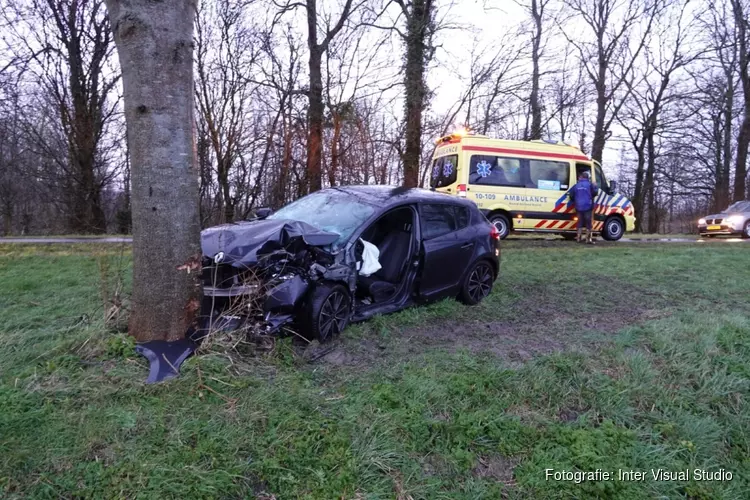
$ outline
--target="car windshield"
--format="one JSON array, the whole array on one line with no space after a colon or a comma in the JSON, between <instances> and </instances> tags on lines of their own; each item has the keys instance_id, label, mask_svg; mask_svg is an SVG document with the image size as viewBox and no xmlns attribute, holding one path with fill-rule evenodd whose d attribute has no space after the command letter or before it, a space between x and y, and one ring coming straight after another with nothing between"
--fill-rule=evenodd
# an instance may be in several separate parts
<instances>
[{"instance_id":1,"label":"car windshield","mask_svg":"<svg viewBox=\"0 0 750 500\"><path fill-rule=\"evenodd\" d=\"M750 212L750 201L740 201L731 205L727 208L726 212Z\"/></svg>"},{"instance_id":2,"label":"car windshield","mask_svg":"<svg viewBox=\"0 0 750 500\"><path fill-rule=\"evenodd\" d=\"M338 240L333 245L334 249L347 241L354 231L368 219L375 212L375 207L361 201L355 197L342 191L333 190L317 191L301 198L283 207L267 218L280 220L285 219L305 222L321 230L339 234Z\"/></svg>"}]
</instances>

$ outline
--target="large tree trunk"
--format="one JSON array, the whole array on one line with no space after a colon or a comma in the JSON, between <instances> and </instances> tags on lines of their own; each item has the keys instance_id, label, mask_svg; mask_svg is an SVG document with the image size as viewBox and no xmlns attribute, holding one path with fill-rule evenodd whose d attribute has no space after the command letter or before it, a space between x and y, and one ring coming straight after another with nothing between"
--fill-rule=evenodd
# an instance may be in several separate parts
<instances>
[{"instance_id":1,"label":"large tree trunk","mask_svg":"<svg viewBox=\"0 0 750 500\"><path fill-rule=\"evenodd\" d=\"M645 183L645 187L647 203L648 223L648 232L653 234L658 232L658 210L656 196L655 183L656 151L654 133L650 130L647 134L648 156Z\"/></svg>"},{"instance_id":2,"label":"large tree trunk","mask_svg":"<svg viewBox=\"0 0 750 500\"><path fill-rule=\"evenodd\" d=\"M730 178L732 151L732 131L734 100L734 75L730 72L727 76L727 82L726 99L724 103L725 108L721 118L718 119L723 121L720 128L720 133L716 135L717 139L721 140L723 148L722 154L720 156L719 170L717 173L716 185L715 208L717 211L722 210L728 206L730 198Z\"/></svg>"},{"instance_id":3,"label":"large tree trunk","mask_svg":"<svg viewBox=\"0 0 750 500\"><path fill-rule=\"evenodd\" d=\"M734 186L733 201L739 201L745 198L748 148L750 145L750 72L750 54L748 54L748 42L747 21L744 3L738 0L731 0L733 10L738 47L740 80L742 85L744 102L743 118L737 141L737 145Z\"/></svg>"},{"instance_id":4,"label":"large tree trunk","mask_svg":"<svg viewBox=\"0 0 750 500\"><path fill-rule=\"evenodd\" d=\"M411 12L407 19L406 46L406 60L404 76L405 90L405 144L403 156L404 186L409 187L418 187L421 157L422 114L426 98L425 68L426 64L426 46L431 15L431 0L413 0Z\"/></svg>"},{"instance_id":5,"label":"large tree trunk","mask_svg":"<svg viewBox=\"0 0 750 500\"><path fill-rule=\"evenodd\" d=\"M331 161L328 173L329 181L329 186L336 186L336 176L339 168L340 158L340 145L339 145L341 134L341 117L336 110L332 111L333 129L333 135L331 143Z\"/></svg>"},{"instance_id":6,"label":"large tree trunk","mask_svg":"<svg viewBox=\"0 0 750 500\"><path fill-rule=\"evenodd\" d=\"M540 50L542 35L542 12L539 8L537 0L531 0L532 15L534 23L534 35L532 41L532 76L530 97L531 117L531 123L529 139L534 140L542 139L542 110L539 96L540 76L540 71L539 64L541 55Z\"/></svg>"},{"instance_id":7,"label":"large tree trunk","mask_svg":"<svg viewBox=\"0 0 750 500\"><path fill-rule=\"evenodd\" d=\"M309 70L310 86L308 92L309 101L308 116L308 128L307 163L306 167L308 192L312 192L322 189L322 134L324 115L322 74L322 50L317 41L317 0L307 0L306 8L308 28Z\"/></svg>"},{"instance_id":8,"label":"large tree trunk","mask_svg":"<svg viewBox=\"0 0 750 500\"><path fill-rule=\"evenodd\" d=\"M745 196L747 169L748 146L750 145L750 90L745 98L745 109L741 126L737 141L737 146L735 172L733 201L738 201L743 200Z\"/></svg>"},{"instance_id":9,"label":"large tree trunk","mask_svg":"<svg viewBox=\"0 0 750 500\"><path fill-rule=\"evenodd\" d=\"M644 142L642 139L636 148L637 158L637 164L635 186L633 200L632 199L633 206L636 216L635 231L639 232L643 232L644 222L643 216L644 212L644 187L645 165Z\"/></svg>"},{"instance_id":10,"label":"large tree trunk","mask_svg":"<svg viewBox=\"0 0 750 500\"><path fill-rule=\"evenodd\" d=\"M600 79L596 85L596 89L597 97L596 102L597 106L595 124L593 135L592 148L591 157L601 164L604 150L606 143L606 138L607 130L605 130L606 112L608 102L606 96L605 78L606 76L606 66L600 66Z\"/></svg>"},{"instance_id":11,"label":"large tree trunk","mask_svg":"<svg viewBox=\"0 0 750 500\"><path fill-rule=\"evenodd\" d=\"M174 340L182 337L193 323L200 307L200 258L199 177L194 140L193 27L197 0L185 0L166 3L149 0L106 0L123 74L124 105L131 165L133 228L133 294L129 330L140 341L156 339Z\"/></svg>"}]
</instances>

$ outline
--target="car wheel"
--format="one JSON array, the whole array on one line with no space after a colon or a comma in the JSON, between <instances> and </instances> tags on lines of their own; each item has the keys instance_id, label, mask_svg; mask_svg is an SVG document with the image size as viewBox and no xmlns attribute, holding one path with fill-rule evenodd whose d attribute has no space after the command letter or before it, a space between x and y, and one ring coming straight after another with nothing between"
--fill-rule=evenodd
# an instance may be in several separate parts
<instances>
[{"instance_id":1,"label":"car wheel","mask_svg":"<svg viewBox=\"0 0 750 500\"><path fill-rule=\"evenodd\" d=\"M623 236L625 229L623 221L618 217L609 217L605 222L604 227L601 234L604 239L608 241L617 241Z\"/></svg>"},{"instance_id":2,"label":"car wheel","mask_svg":"<svg viewBox=\"0 0 750 500\"><path fill-rule=\"evenodd\" d=\"M490 263L485 260L477 261L467 274L462 287L460 297L461 301L468 305L473 305L477 304L490 294L494 281L494 271Z\"/></svg>"},{"instance_id":3,"label":"car wheel","mask_svg":"<svg viewBox=\"0 0 750 500\"><path fill-rule=\"evenodd\" d=\"M310 336L322 343L332 339L343 331L348 324L351 312L351 298L347 289L343 285L337 284L325 283L316 287L308 304L308 323Z\"/></svg>"},{"instance_id":4,"label":"car wheel","mask_svg":"<svg viewBox=\"0 0 750 500\"><path fill-rule=\"evenodd\" d=\"M493 224L499 233L500 239L505 239L509 235L510 231L510 224L508 219L505 215L499 214L494 214L489 219L490 223Z\"/></svg>"},{"instance_id":5,"label":"car wheel","mask_svg":"<svg viewBox=\"0 0 750 500\"><path fill-rule=\"evenodd\" d=\"M750 238L750 221L747 221L744 227L742 237L746 239Z\"/></svg>"}]
</instances>

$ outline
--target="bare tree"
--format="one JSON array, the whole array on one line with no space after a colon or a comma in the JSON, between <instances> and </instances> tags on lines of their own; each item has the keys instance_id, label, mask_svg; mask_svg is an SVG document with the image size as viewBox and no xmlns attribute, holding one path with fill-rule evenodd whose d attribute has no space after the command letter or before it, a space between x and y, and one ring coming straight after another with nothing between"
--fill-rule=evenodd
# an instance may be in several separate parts
<instances>
[{"instance_id":1,"label":"bare tree","mask_svg":"<svg viewBox=\"0 0 750 500\"><path fill-rule=\"evenodd\" d=\"M193 323L199 310L201 297L200 278L201 261L198 175L194 137L193 35L196 0L188 0L166 4L145 0L106 0L111 20L123 75L124 103L132 171L133 251L133 292L129 331L139 340L182 338Z\"/></svg>"},{"instance_id":2,"label":"bare tree","mask_svg":"<svg viewBox=\"0 0 750 500\"><path fill-rule=\"evenodd\" d=\"M248 166L243 160L243 155L250 139L247 118L251 110L251 98L256 88L245 78L254 71L253 67L259 54L257 48L260 44L254 32L247 24L246 5L226 0L218 0L214 4L203 6L197 17L196 50L196 91L199 117L203 120L213 155L218 185L216 200L221 222L234 222L238 205L244 197L246 188L250 185Z\"/></svg>"},{"instance_id":3,"label":"bare tree","mask_svg":"<svg viewBox=\"0 0 750 500\"><path fill-rule=\"evenodd\" d=\"M66 138L67 161L59 165L65 171L66 193L70 210L69 229L74 232L89 232L100 233L106 231L105 213L102 204L102 192L111 176L101 170L101 142L107 126L115 115L117 103L109 98L120 76L108 65L114 47L103 0L33 0L27 9L20 6L2 10L12 39L11 52L20 60L25 60L54 103ZM44 137L39 135L38 140L43 141Z\"/></svg>"},{"instance_id":4,"label":"bare tree","mask_svg":"<svg viewBox=\"0 0 750 500\"><path fill-rule=\"evenodd\" d=\"M655 18L666 0L564 0L565 4L577 19L581 19L590 32L591 40L575 40L565 32L565 38L578 50L581 63L584 67L594 89L596 97L596 112L591 155L594 160L601 162L604 149L610 133L610 128L627 96L627 92L620 92L647 41ZM621 69L617 72L613 72L616 66ZM638 34L636 27L642 28Z\"/></svg>"},{"instance_id":5,"label":"bare tree","mask_svg":"<svg viewBox=\"0 0 750 500\"><path fill-rule=\"evenodd\" d=\"M552 0L530 0L528 4L521 4L527 11L532 23L531 36L531 64L532 68L530 86L529 101L529 105L531 117L531 123L525 138L531 140L537 140L542 138L543 129L542 118L542 104L540 92L540 86L541 74L540 63L543 56L544 43L545 39L545 21L549 15L549 5Z\"/></svg>"},{"instance_id":6,"label":"bare tree","mask_svg":"<svg viewBox=\"0 0 750 500\"><path fill-rule=\"evenodd\" d=\"M638 165L636 170L633 203L636 213L648 215L647 231L654 234L658 229L658 211L656 194L656 177L658 134L666 128L663 113L666 107L686 98L684 90L675 90L675 75L702 55L701 51L686 49L694 32L691 19L687 18L685 12L688 2L675 5L674 12L670 10L660 17L656 23L659 28L654 38L653 46L647 46L643 53L643 60L632 70L639 75L634 79L622 78L630 97L627 101L631 106L626 112L627 117L618 117L621 124L626 127L638 159ZM644 230L644 219L641 215L636 222L638 230Z\"/></svg>"},{"instance_id":7,"label":"bare tree","mask_svg":"<svg viewBox=\"0 0 750 500\"><path fill-rule=\"evenodd\" d=\"M357 10L362 3L353 6L353 0L345 0L340 14L335 23L325 23L323 39L319 40L318 30L320 22L318 0L304 0L278 5L281 9L279 16L298 7L303 7L306 12L309 79L309 87L307 91L309 101L308 118L308 132L306 182L309 192L320 190L322 186L322 153L323 129L325 114L325 104L323 98L323 74L322 65L323 59L333 39L341 32L353 12Z\"/></svg>"},{"instance_id":8,"label":"bare tree","mask_svg":"<svg viewBox=\"0 0 750 500\"><path fill-rule=\"evenodd\" d=\"M744 102L742 121L737 141L737 147L733 197L735 201L744 200L746 193L747 160L750 143L750 52L750 26L748 26L750 12L746 0L730 0L734 16L734 22L738 52L738 67ZM746 195L750 198L750 189Z\"/></svg>"}]
</instances>

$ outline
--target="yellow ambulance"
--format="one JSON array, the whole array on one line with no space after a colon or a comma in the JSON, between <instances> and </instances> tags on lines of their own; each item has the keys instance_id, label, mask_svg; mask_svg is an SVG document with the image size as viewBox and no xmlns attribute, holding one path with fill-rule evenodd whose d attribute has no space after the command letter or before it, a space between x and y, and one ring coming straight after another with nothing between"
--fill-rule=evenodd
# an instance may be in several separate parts
<instances>
[{"instance_id":1,"label":"yellow ambulance","mask_svg":"<svg viewBox=\"0 0 750 500\"><path fill-rule=\"evenodd\" d=\"M588 170L600 190L595 200L593 230L605 239L611 241L619 240L625 232L634 230L635 220L633 205L627 197L616 193L616 181L608 182L599 163L591 160L577 148L563 143L553 143L546 141L521 141L492 139L485 136L462 133L456 133L438 139L433 157L430 184L434 190L456 196L469 198L475 202L504 238L512 231L523 231L559 234L568 239L575 238L577 219L574 208L569 205L567 192L575 183L581 171Z\"/></svg>"}]
</instances>

